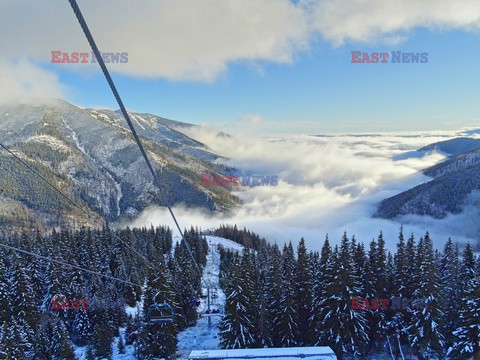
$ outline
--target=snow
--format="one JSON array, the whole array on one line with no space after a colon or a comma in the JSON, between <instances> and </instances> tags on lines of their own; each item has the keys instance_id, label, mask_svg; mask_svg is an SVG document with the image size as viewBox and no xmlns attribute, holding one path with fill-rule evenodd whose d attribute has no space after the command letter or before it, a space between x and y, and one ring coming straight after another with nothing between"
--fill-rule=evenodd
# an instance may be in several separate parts
<instances>
[{"instance_id":1,"label":"snow","mask_svg":"<svg viewBox=\"0 0 480 360\"><path fill-rule=\"evenodd\" d=\"M35 142L44 144L52 148L52 149L60 151L65 153L69 153L70 151L69 147L67 146L61 141L52 136L43 134L41 135L36 135L29 138L26 142Z\"/></svg>"},{"instance_id":2,"label":"snow","mask_svg":"<svg viewBox=\"0 0 480 360\"><path fill-rule=\"evenodd\" d=\"M80 142L76 132L67 124L62 115L61 118L64 125L71 133L71 137L74 141L78 149L84 154L88 156L87 152L86 152L85 148Z\"/></svg>"},{"instance_id":3,"label":"snow","mask_svg":"<svg viewBox=\"0 0 480 360\"><path fill-rule=\"evenodd\" d=\"M123 195L121 187L121 184L117 182L111 174L107 170L106 174L111 180L114 184L115 187L117 191L116 203L117 207L117 215L119 218L121 214L120 203L121 200Z\"/></svg>"},{"instance_id":4,"label":"snow","mask_svg":"<svg viewBox=\"0 0 480 360\"><path fill-rule=\"evenodd\" d=\"M134 347L131 345L125 346L125 354L118 354L118 345L119 337L116 337L112 344L113 354L111 360L130 360L135 359L134 352ZM86 356L87 346L82 347L74 347L75 357L79 360L86 360ZM125 341L125 334L126 328L119 328L120 335Z\"/></svg>"},{"instance_id":5,"label":"snow","mask_svg":"<svg viewBox=\"0 0 480 360\"><path fill-rule=\"evenodd\" d=\"M243 250L243 246L230 240L223 238L215 236L209 236L207 235L206 237L209 244L214 244L215 246L220 245L221 245L226 249L236 250L236 251L240 252Z\"/></svg>"},{"instance_id":6,"label":"snow","mask_svg":"<svg viewBox=\"0 0 480 360\"><path fill-rule=\"evenodd\" d=\"M189 359L237 359L246 358L253 359L257 358L268 359L272 358L291 359L308 357L310 359L336 359L334 352L328 347L292 347L288 348L269 348L247 349L236 349L214 350L203 351L201 350L195 350L190 353Z\"/></svg>"},{"instance_id":7,"label":"snow","mask_svg":"<svg viewBox=\"0 0 480 360\"><path fill-rule=\"evenodd\" d=\"M137 304L137 306L133 307L127 306L125 309L127 315L132 317L133 318L138 314L140 313L142 308L143 308L143 298L142 296L142 301Z\"/></svg>"},{"instance_id":8,"label":"snow","mask_svg":"<svg viewBox=\"0 0 480 360\"><path fill-rule=\"evenodd\" d=\"M280 358L284 360L295 360L299 357L303 356L313 360L318 359L336 359L332 350L328 347L283 348L226 350L220 349L220 338L218 326L221 320L221 316L202 316L207 308L207 299L200 299L198 310L199 318L196 325L178 333L177 359L203 359L236 358L242 357L267 359L272 358ZM221 245L225 248L241 252L244 247L230 240L214 236L206 236L209 246L209 252L207 258L207 263L203 273L202 281L204 294L206 294L206 285L216 289L217 299L212 299L211 309L219 309L222 314L225 303L225 295L219 285L219 273L220 257L217 245ZM120 338L116 337L112 345L113 352L112 360L125 360L134 359L134 349L132 345L125 345L125 354L118 354L117 345ZM83 347L75 347L75 357L80 360L85 360L87 346ZM136 314L141 304L136 307L126 307L126 313L132 316ZM120 335L125 341L125 328L120 328ZM180 242L180 237L175 237L174 241ZM211 319L211 327L208 326L208 319Z\"/></svg>"},{"instance_id":9,"label":"snow","mask_svg":"<svg viewBox=\"0 0 480 360\"><path fill-rule=\"evenodd\" d=\"M202 317L197 322L196 326L191 327L179 333L177 337L178 339L177 351L180 359L187 359L190 352L194 349L199 350L216 349L220 349L220 338L218 326L221 320L221 316ZM207 263L204 271L202 280L203 288L203 294L207 293L206 285L217 289L217 299L212 299L211 309L219 309L222 314L225 303L225 295L219 285L219 272L220 256L217 248L219 244L226 248L238 251L242 251L242 246L230 240L214 236L206 236L209 246L209 252L207 256ZM207 308L207 299L200 299L200 305L197 310L199 315L204 314ZM208 326L208 319L211 319L211 327ZM180 241L180 237L174 240Z\"/></svg>"}]
</instances>

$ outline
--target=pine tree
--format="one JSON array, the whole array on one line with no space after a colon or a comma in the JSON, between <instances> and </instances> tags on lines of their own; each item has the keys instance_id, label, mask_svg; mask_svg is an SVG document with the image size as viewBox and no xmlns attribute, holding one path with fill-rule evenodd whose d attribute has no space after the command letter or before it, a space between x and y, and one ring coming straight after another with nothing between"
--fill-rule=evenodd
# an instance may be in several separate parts
<instances>
[{"instance_id":1,"label":"pine tree","mask_svg":"<svg viewBox=\"0 0 480 360\"><path fill-rule=\"evenodd\" d=\"M11 309L9 287L7 272L6 263L5 264L6 254L0 249L0 324L5 324L7 320L11 315Z\"/></svg>"},{"instance_id":2,"label":"pine tree","mask_svg":"<svg viewBox=\"0 0 480 360\"><path fill-rule=\"evenodd\" d=\"M311 294L312 280L310 270L309 258L307 252L305 244L305 240L301 237L297 250L297 259L295 275L296 291L295 299L298 301L298 326L299 330L298 343L304 346L309 345L309 330L312 305L312 292Z\"/></svg>"},{"instance_id":3,"label":"pine tree","mask_svg":"<svg viewBox=\"0 0 480 360\"><path fill-rule=\"evenodd\" d=\"M34 336L34 332L31 326L38 327L37 309L36 304L32 303L33 293L32 287L21 260L15 252L11 258L12 262L11 265L8 283L10 300L9 303L10 322L14 321L13 328L11 331L12 336L18 341L18 348L27 353L33 348Z\"/></svg>"},{"instance_id":4,"label":"pine tree","mask_svg":"<svg viewBox=\"0 0 480 360\"><path fill-rule=\"evenodd\" d=\"M385 242L381 231L377 242L373 241L370 244L369 259L367 267L367 274L366 289L367 297L370 298L385 299L389 297L387 290L388 284L388 275L386 265L386 257ZM368 310L367 317L369 321L369 335L371 347L372 346L383 344L386 339L387 329L387 323L386 312L381 308Z\"/></svg>"},{"instance_id":5,"label":"pine tree","mask_svg":"<svg viewBox=\"0 0 480 360\"><path fill-rule=\"evenodd\" d=\"M368 327L365 315L363 310L351 310L351 298L359 295L360 283L354 273L353 265L354 266L350 243L345 232L342 238L340 250L336 247L332 257L333 261L332 267L327 269L329 276L327 281L325 295L321 303L320 322L320 326L324 326L326 330L324 333L324 341L331 346L340 359L345 352L354 356L360 356L364 350L364 345L368 340Z\"/></svg>"},{"instance_id":6,"label":"pine tree","mask_svg":"<svg viewBox=\"0 0 480 360\"><path fill-rule=\"evenodd\" d=\"M91 339L93 334L93 327L91 317L91 312L87 309L79 309L75 311L74 319L72 325L72 339L74 343L80 346L86 345Z\"/></svg>"},{"instance_id":7,"label":"pine tree","mask_svg":"<svg viewBox=\"0 0 480 360\"><path fill-rule=\"evenodd\" d=\"M475 258L471 247L468 243L463 253L462 270L463 281L466 285L462 287L461 298L459 305L459 312L458 327L453 333L453 344L448 351L448 355L454 358L465 359L473 357L476 359L480 356L480 269L475 266Z\"/></svg>"},{"instance_id":8,"label":"pine tree","mask_svg":"<svg viewBox=\"0 0 480 360\"><path fill-rule=\"evenodd\" d=\"M51 351L51 339L53 334L52 330L52 326L48 315L42 315L40 319L39 327L38 327L36 335L36 339L34 348L35 352L35 356L39 359L48 359L52 356Z\"/></svg>"},{"instance_id":9,"label":"pine tree","mask_svg":"<svg viewBox=\"0 0 480 360\"><path fill-rule=\"evenodd\" d=\"M309 329L308 330L306 342L307 346L312 346L316 343L315 334L315 328L314 323L312 320L314 317L314 309L315 301L314 299L315 293L313 289L317 283L316 279L319 277L320 261L320 256L319 252L315 251L310 251L308 256L309 258L309 269L311 280L308 290L310 293L311 304L310 315L308 322Z\"/></svg>"},{"instance_id":10,"label":"pine tree","mask_svg":"<svg viewBox=\"0 0 480 360\"><path fill-rule=\"evenodd\" d=\"M399 240L397 244L397 250L394 256L393 273L393 277L392 284L396 284L392 288L391 295L389 298L391 304L401 298L408 298L409 296L407 289L408 280L410 275L407 272L407 259L405 242L403 234L403 227L400 227ZM395 311L388 323L389 333L393 335L396 339L396 342L398 346L397 351L401 351L400 347L402 343L407 341L405 330L407 326L407 321L404 311ZM409 246L413 249L413 245L411 241Z\"/></svg>"},{"instance_id":11,"label":"pine tree","mask_svg":"<svg viewBox=\"0 0 480 360\"><path fill-rule=\"evenodd\" d=\"M38 332L36 336L35 353L36 357L40 359L57 359L74 360L75 358L73 349L70 342L69 335L61 319L57 315L51 314L42 316Z\"/></svg>"},{"instance_id":12,"label":"pine tree","mask_svg":"<svg viewBox=\"0 0 480 360\"><path fill-rule=\"evenodd\" d=\"M24 329L24 325L23 320L17 320L16 318L10 317L3 325L0 329L1 332L0 337L0 354L3 353L5 354L7 359L23 360L25 355L31 352L32 346Z\"/></svg>"},{"instance_id":13,"label":"pine tree","mask_svg":"<svg viewBox=\"0 0 480 360\"><path fill-rule=\"evenodd\" d=\"M46 294L46 289L44 285L44 281L45 275L43 269L46 267L42 260L35 258L28 262L26 271L31 287L32 293L32 297L30 301L32 307L29 312L29 318L31 319L29 323L34 330L38 327L40 316L40 308ZM37 231L37 237L36 241L42 241L40 236ZM38 250L33 250L37 253L41 252ZM41 243L38 243L37 246L40 246Z\"/></svg>"},{"instance_id":14,"label":"pine tree","mask_svg":"<svg viewBox=\"0 0 480 360\"><path fill-rule=\"evenodd\" d=\"M280 346L280 338L277 314L281 311L280 305L282 281L282 265L281 252L276 244L271 247L269 260L267 266L267 276L265 288L266 288L266 300L268 309L269 317L271 320L271 327L270 340L274 347Z\"/></svg>"},{"instance_id":15,"label":"pine tree","mask_svg":"<svg viewBox=\"0 0 480 360\"><path fill-rule=\"evenodd\" d=\"M137 341L138 350L138 354L142 356L151 356L167 358L175 352L177 341L176 337L177 331L176 325L173 321L169 323L159 324L146 323L139 329ZM147 283L147 287L144 296L144 318L147 318L148 309L155 303L160 304L166 303L174 308L176 307L173 300L170 275L168 268L161 264L158 272L150 275ZM176 318L180 317L177 314Z\"/></svg>"},{"instance_id":16,"label":"pine tree","mask_svg":"<svg viewBox=\"0 0 480 360\"><path fill-rule=\"evenodd\" d=\"M404 270L406 275L404 288L401 294L406 299L413 299L415 291L418 289L419 279L419 267L417 256L417 245L413 234L410 235L405 246L405 266ZM408 306L405 310L402 310L402 321L404 325L402 332L402 340L410 345L409 333L408 329L413 327L415 320L412 307Z\"/></svg>"},{"instance_id":17,"label":"pine tree","mask_svg":"<svg viewBox=\"0 0 480 360\"><path fill-rule=\"evenodd\" d=\"M459 327L453 332L454 338L454 343L449 354L453 358L454 354L460 358L465 358L473 356L480 357L480 276L476 276L475 278L470 280L464 295L461 300L461 308L459 314Z\"/></svg>"},{"instance_id":18,"label":"pine tree","mask_svg":"<svg viewBox=\"0 0 480 360\"><path fill-rule=\"evenodd\" d=\"M12 297L11 306L13 314L17 320L24 320L31 328L37 326L36 321L38 321L38 309L37 311L38 304L36 304L32 301L35 299L33 289L31 283L24 266L16 252L12 258L13 259L10 288L10 293Z\"/></svg>"},{"instance_id":19,"label":"pine tree","mask_svg":"<svg viewBox=\"0 0 480 360\"><path fill-rule=\"evenodd\" d=\"M200 284L198 272L188 252L185 242L186 240L182 240L179 246L175 247L175 259L178 265L176 270L175 279L175 288L183 295L178 299L181 312L183 316L178 323L179 329L180 331L196 321L197 317L196 308L189 305L196 299Z\"/></svg>"},{"instance_id":20,"label":"pine tree","mask_svg":"<svg viewBox=\"0 0 480 360\"><path fill-rule=\"evenodd\" d=\"M444 336L441 332L441 322L443 314L441 310L439 301L440 293L440 280L434 260L433 244L427 231L424 238L419 241L417 252L418 271L416 275L417 281L417 288L414 293L413 297L417 303L412 305L414 323L409 327L408 331L410 335L410 342L419 359L428 359L434 356L443 356L444 350Z\"/></svg>"},{"instance_id":21,"label":"pine tree","mask_svg":"<svg viewBox=\"0 0 480 360\"><path fill-rule=\"evenodd\" d=\"M221 344L223 348L233 348L233 349L254 347L255 340L252 334L254 334L254 322L252 318L253 310L251 306L251 287L249 290L249 283L251 279L248 274L250 269L247 264L250 263L250 250L244 247L241 263L239 267L234 267L232 273L233 278L229 286L225 308L225 315L219 326L221 339Z\"/></svg>"},{"instance_id":22,"label":"pine tree","mask_svg":"<svg viewBox=\"0 0 480 360\"><path fill-rule=\"evenodd\" d=\"M366 275L368 270L367 271L368 260L365 252L365 248L363 243L355 244L352 237L352 248L354 264L354 271L356 276L359 280L360 286L360 294L366 294L367 288L367 279Z\"/></svg>"},{"instance_id":23,"label":"pine tree","mask_svg":"<svg viewBox=\"0 0 480 360\"><path fill-rule=\"evenodd\" d=\"M295 261L294 252L291 242L289 245L284 247L282 255L282 289L280 299L280 310L276 315L274 322L278 328L278 332L280 343L280 347L290 347L299 345L298 339L299 337L298 312L298 306L296 294L295 275Z\"/></svg>"},{"instance_id":24,"label":"pine tree","mask_svg":"<svg viewBox=\"0 0 480 360\"><path fill-rule=\"evenodd\" d=\"M110 359L112 354L112 350L113 332L110 323L109 315L107 310L103 308L97 307L98 308L92 309L93 313L92 319L93 327L93 332L92 336L93 346L96 357Z\"/></svg>"},{"instance_id":25,"label":"pine tree","mask_svg":"<svg viewBox=\"0 0 480 360\"><path fill-rule=\"evenodd\" d=\"M456 305L456 299L461 299L461 294L459 266L459 260L458 247L455 246L450 238L445 245L443 255L440 262L441 290L441 304L444 314L442 324L444 334L452 334L459 324L458 321L458 309ZM451 348L453 339L448 335L446 338L446 346Z\"/></svg>"},{"instance_id":26,"label":"pine tree","mask_svg":"<svg viewBox=\"0 0 480 360\"><path fill-rule=\"evenodd\" d=\"M327 236L322 247L318 268L318 273L313 275L312 300L312 310L310 319L311 337L314 345L326 345L327 338L326 329L323 318L321 317L327 297L327 287L331 282L334 275L332 268L333 264L332 251L327 234Z\"/></svg>"},{"instance_id":27,"label":"pine tree","mask_svg":"<svg viewBox=\"0 0 480 360\"><path fill-rule=\"evenodd\" d=\"M254 312L256 316L254 317L255 325L254 327L255 347L272 347L271 334L271 324L272 320L270 316L267 294L268 279L267 268L266 264L268 264L268 255L266 247L262 247L259 251L257 258L252 253L252 286L252 296Z\"/></svg>"},{"instance_id":28,"label":"pine tree","mask_svg":"<svg viewBox=\"0 0 480 360\"><path fill-rule=\"evenodd\" d=\"M54 322L52 338L52 342L53 346L52 351L53 359L71 360L75 360L75 357L73 349L71 345L69 335L63 323L60 319L56 319Z\"/></svg>"}]
</instances>

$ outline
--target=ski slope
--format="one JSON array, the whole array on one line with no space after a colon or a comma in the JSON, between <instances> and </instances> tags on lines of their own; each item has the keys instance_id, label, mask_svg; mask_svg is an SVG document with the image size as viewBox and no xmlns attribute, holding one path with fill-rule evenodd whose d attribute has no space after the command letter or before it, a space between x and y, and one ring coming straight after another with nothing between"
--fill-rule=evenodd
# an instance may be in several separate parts
<instances>
[{"instance_id":1,"label":"ski slope","mask_svg":"<svg viewBox=\"0 0 480 360\"><path fill-rule=\"evenodd\" d=\"M220 349L220 341L218 325L222 316L211 316L211 327L208 326L208 318L201 316L207 310L207 299L200 299L200 304L197 310L200 317L196 325L181 332L177 335L178 341L177 351L178 359L187 359L192 350L211 350ZM206 236L209 246L209 252L207 258L207 263L203 273L202 280L204 295L207 291L204 284L210 284L212 288L216 288L218 297L212 305L211 303L211 309L219 309L222 314L225 302L225 295L219 285L219 274L220 256L217 247L219 244L228 249L242 251L242 246L230 240L214 236ZM125 354L119 354L117 347L119 339L118 337L114 339L112 347L113 351L112 360L126 360L135 359L134 354L134 347L130 345L125 346L126 351ZM75 355L78 360L86 360L86 346L82 347L74 346ZM143 302L134 307L127 307L127 313L133 316L142 308ZM125 328L120 328L120 335L125 341ZM179 243L181 238L177 237L172 240Z\"/></svg>"},{"instance_id":2,"label":"ski slope","mask_svg":"<svg viewBox=\"0 0 480 360\"><path fill-rule=\"evenodd\" d=\"M201 303L197 310L200 317L196 325L181 332L177 335L178 340L177 353L180 359L187 359L192 350L209 350L220 349L220 339L218 326L221 320L221 316L211 316L211 327L208 326L208 318L203 316L207 308L207 299L200 299ZM203 273L202 285L205 296L208 290L204 287L208 284L212 288L216 288L218 297L211 305L211 309L219 309L222 314L225 302L225 295L219 285L219 270L220 258L218 248L219 244L228 249L242 251L243 247L235 242L222 238L214 236L206 236L209 246L209 252L207 258L207 263Z\"/></svg>"}]
</instances>

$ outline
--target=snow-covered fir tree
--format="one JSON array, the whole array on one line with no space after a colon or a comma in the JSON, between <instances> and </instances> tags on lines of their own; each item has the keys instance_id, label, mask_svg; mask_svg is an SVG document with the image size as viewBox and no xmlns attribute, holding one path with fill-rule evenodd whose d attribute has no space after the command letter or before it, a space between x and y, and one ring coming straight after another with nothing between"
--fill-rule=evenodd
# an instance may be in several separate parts
<instances>
[{"instance_id":1,"label":"snow-covered fir tree","mask_svg":"<svg viewBox=\"0 0 480 360\"><path fill-rule=\"evenodd\" d=\"M459 313L458 326L453 333L453 345L449 348L448 353L452 358L467 359L473 356L480 357L480 267L475 265L475 258L470 244L467 244L463 254L462 268L460 274L466 281L461 291L461 295L459 303ZM478 262L480 265L480 258Z\"/></svg>"},{"instance_id":2,"label":"snow-covered fir tree","mask_svg":"<svg viewBox=\"0 0 480 360\"><path fill-rule=\"evenodd\" d=\"M279 306L278 311L275 315L274 324L278 327L279 347L287 347L298 346L300 343L298 339L300 334L298 322L299 320L298 310L299 306L298 299L295 294L297 290L295 281L296 277L295 270L296 266L293 247L291 243L283 247L282 258L281 291L279 302Z\"/></svg>"},{"instance_id":3,"label":"snow-covered fir tree","mask_svg":"<svg viewBox=\"0 0 480 360\"><path fill-rule=\"evenodd\" d=\"M416 283L416 288L413 294L413 297L416 303L412 304L412 312L413 322L407 330L409 334L411 346L420 359L429 359L435 356L443 356L444 350L444 336L441 330L441 325L443 314L440 304L440 279L434 259L433 243L427 231L425 238L421 238L417 247L417 263L418 267L414 276Z\"/></svg>"},{"instance_id":4,"label":"snow-covered fir tree","mask_svg":"<svg viewBox=\"0 0 480 360\"><path fill-rule=\"evenodd\" d=\"M235 349L253 347L255 343L254 332L254 319L252 302L251 275L249 272L251 268L250 250L245 248L240 262L237 258L237 266L233 266L232 271L234 275L230 280L227 289L227 297L225 307L225 315L219 326L220 329L221 343L224 348L233 348Z\"/></svg>"},{"instance_id":5,"label":"snow-covered fir tree","mask_svg":"<svg viewBox=\"0 0 480 360\"><path fill-rule=\"evenodd\" d=\"M309 258L305 244L305 240L301 237L297 250L297 259L295 271L295 280L296 290L295 299L303 299L298 305L298 333L297 340L302 346L306 346L310 344L309 334L310 326L310 321L312 305L312 294L311 290L312 286L312 277Z\"/></svg>"}]
</instances>

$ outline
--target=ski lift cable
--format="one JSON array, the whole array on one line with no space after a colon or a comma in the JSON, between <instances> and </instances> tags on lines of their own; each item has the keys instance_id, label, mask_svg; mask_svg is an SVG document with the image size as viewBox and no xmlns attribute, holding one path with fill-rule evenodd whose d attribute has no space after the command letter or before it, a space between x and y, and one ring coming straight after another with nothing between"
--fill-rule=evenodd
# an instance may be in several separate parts
<instances>
[{"instance_id":1,"label":"ski lift cable","mask_svg":"<svg viewBox=\"0 0 480 360\"><path fill-rule=\"evenodd\" d=\"M0 142L0 147L6 151L12 156L45 182L63 197L82 212L87 215L87 217L96 223L102 226L106 226L102 222L90 215L88 212L56 186L40 173L27 163L18 156L6 146ZM112 231L111 235L122 242L122 243L128 247L144 260L152 269L156 270L157 268L145 257L134 248L134 247L127 243ZM172 291L158 291L163 293L182 294L188 294L184 293ZM75 265L69 264L68 266L75 267L81 269ZM88 272L92 272L92 270L81 268ZM20 251L25 253L25 250L19 249ZM135 240L135 236L132 231L132 235ZM53 259L51 260L53 261L59 262ZM141 287L139 284L134 284L136 285ZM35 253L31 253L31 255Z\"/></svg>"},{"instance_id":2,"label":"ski lift cable","mask_svg":"<svg viewBox=\"0 0 480 360\"><path fill-rule=\"evenodd\" d=\"M0 246L10 250L29 255L42 259L53 262L73 268L80 270L103 277L120 282L130 285L137 286L141 288L143 287L138 284L125 280L112 276L95 271L76 265L68 263L45 256L38 254L12 246L0 242Z\"/></svg>"},{"instance_id":3,"label":"ski lift cable","mask_svg":"<svg viewBox=\"0 0 480 360\"><path fill-rule=\"evenodd\" d=\"M154 185L159 189L161 195L162 201L166 206L183 240L184 238L183 233L175 216L169 203L165 193L157 178L156 174L133 124L120 96L106 66L94 40L78 5L76 0L68 0L77 19L97 59L99 65L116 100L138 146L150 172L153 178ZM198 264L195 259L187 241L184 241L188 252L193 261L197 271L202 279L202 273ZM163 171L161 167L159 171Z\"/></svg>"},{"instance_id":4,"label":"ski lift cable","mask_svg":"<svg viewBox=\"0 0 480 360\"><path fill-rule=\"evenodd\" d=\"M12 156L45 182L57 192L70 203L80 210L82 213L86 214L87 218L98 224L102 226L107 226L99 220L90 215L85 209L72 199L56 186L40 173L27 163L18 156L6 146L0 142L0 147L6 151ZM123 240L117 235L112 231L111 234L129 248L146 262L152 269L156 270L156 267L147 258L137 251L134 247L127 243ZM132 235L135 239L133 232Z\"/></svg>"},{"instance_id":5,"label":"ski lift cable","mask_svg":"<svg viewBox=\"0 0 480 360\"><path fill-rule=\"evenodd\" d=\"M90 218L90 214L76 203L76 202L69 198L67 195L54 185L40 173L23 160L12 151L0 142L0 146L12 156L23 164L27 168L38 176L56 191L69 202L79 209L80 210Z\"/></svg>"},{"instance_id":6,"label":"ski lift cable","mask_svg":"<svg viewBox=\"0 0 480 360\"><path fill-rule=\"evenodd\" d=\"M105 76L110 79L109 83L128 123L144 157L154 178L155 185L159 188L163 199L166 204L183 239L184 237L177 220L170 206L166 200L166 197L156 177L152 167L131 122L110 76L101 56L97 56L103 66ZM113 280L142 288L143 286L129 281L118 278L65 262L54 259L15 247L0 242L1 247L46 260L100 276ZM0 142L0 146L12 156L45 182L56 191L64 198L82 212L90 219L96 223L104 226L104 224L97 219L93 217L84 209L61 190L53 184L43 175L18 156L5 145ZM151 262L130 245L125 242L113 232L111 234L132 250L154 269L157 269ZM187 241L184 241L189 254L192 259L197 270L201 276L201 272ZM163 293L179 294L181 295L190 293L185 293L173 291L157 291ZM83 19L82 13L77 14L71 0L70 2L74 10L75 14ZM96 54L99 55L95 44L92 37L92 42L95 47L93 48ZM78 6L76 6L79 12ZM88 28L86 29L89 33ZM80 24L81 22L79 17Z\"/></svg>"},{"instance_id":7,"label":"ski lift cable","mask_svg":"<svg viewBox=\"0 0 480 360\"><path fill-rule=\"evenodd\" d=\"M51 182L39 172L18 156L6 146L0 142L0 147L4 149L8 153L45 182L69 202L85 214L91 220L100 225L104 226L104 224L92 216L82 207ZM117 278L75 265L60 261L15 247L1 243L0 246L22 253L61 264L73 268L121 282L136 286L142 288L141 285ZM110 232L113 236L119 240L133 251L145 261L149 265L154 269L156 268L148 259L141 254L133 247L120 238L115 232ZM189 294L175 291L156 291L160 293L166 293L182 295ZM135 239L135 236L132 232L132 235Z\"/></svg>"},{"instance_id":8,"label":"ski lift cable","mask_svg":"<svg viewBox=\"0 0 480 360\"><path fill-rule=\"evenodd\" d=\"M0 247L2 247L10 250L29 255L45 260L56 263L83 271L103 277L130 285L140 287L138 288L143 288L143 285L142 285L126 280L89 269L76 265L55 259L51 258L52 257L45 256L13 246L5 244L0 241ZM174 291L170 290L171 291L166 291L158 290L157 293L165 293L176 294L181 295L189 294L191 293L186 293Z\"/></svg>"}]
</instances>

